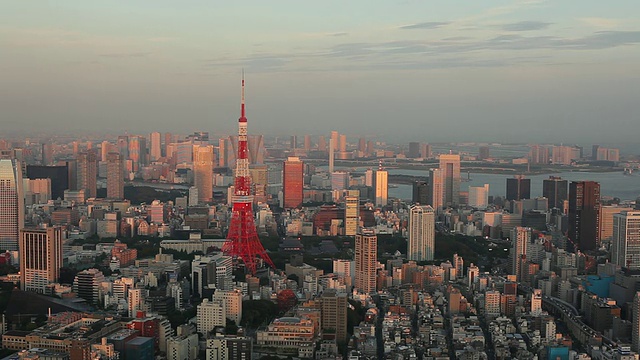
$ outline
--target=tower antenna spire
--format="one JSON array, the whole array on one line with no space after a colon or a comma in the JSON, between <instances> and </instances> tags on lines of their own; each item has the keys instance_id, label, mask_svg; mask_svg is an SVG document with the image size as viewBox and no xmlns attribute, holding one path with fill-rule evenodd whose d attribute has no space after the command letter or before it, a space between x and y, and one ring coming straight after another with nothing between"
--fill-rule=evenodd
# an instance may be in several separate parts
<instances>
[{"instance_id":1,"label":"tower antenna spire","mask_svg":"<svg viewBox=\"0 0 640 360\"><path fill-rule=\"evenodd\" d=\"M245 84L244 73L244 69L242 69L241 92L241 118L246 118L245 107Z\"/></svg>"}]
</instances>

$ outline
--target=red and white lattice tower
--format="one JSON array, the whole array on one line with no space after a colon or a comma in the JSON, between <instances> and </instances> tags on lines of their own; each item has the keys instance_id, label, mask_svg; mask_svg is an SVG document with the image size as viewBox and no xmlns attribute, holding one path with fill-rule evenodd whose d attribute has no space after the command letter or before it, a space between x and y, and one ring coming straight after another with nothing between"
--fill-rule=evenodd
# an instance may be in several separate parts
<instances>
[{"instance_id":1,"label":"red and white lattice tower","mask_svg":"<svg viewBox=\"0 0 640 360\"><path fill-rule=\"evenodd\" d=\"M261 243L258 237L254 220L253 205L253 197L251 193L251 180L249 170L249 166L247 136L247 119L245 115L244 74L242 80L241 115L239 119L239 126L235 180L234 185L235 189L233 197L233 201L232 216L228 233L227 239L222 249L224 253L237 259L241 259L249 273L255 274L260 257L267 265L276 268Z\"/></svg>"}]
</instances>

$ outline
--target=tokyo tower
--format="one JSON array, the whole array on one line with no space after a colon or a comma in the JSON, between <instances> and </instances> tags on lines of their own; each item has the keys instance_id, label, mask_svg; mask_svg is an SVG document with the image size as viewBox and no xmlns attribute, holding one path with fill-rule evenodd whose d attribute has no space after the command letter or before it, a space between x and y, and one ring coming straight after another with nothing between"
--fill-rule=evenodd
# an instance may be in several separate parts
<instances>
[{"instance_id":1,"label":"tokyo tower","mask_svg":"<svg viewBox=\"0 0 640 360\"><path fill-rule=\"evenodd\" d=\"M244 73L242 77L241 114L239 121L238 144L237 149L236 172L235 176L232 215L227 240L224 244L222 249L225 254L242 260L246 268L251 274L255 274L259 262L258 256L272 268L276 268L260 242L255 226L253 209L253 197L251 193L251 179L249 171L247 136L247 119L245 115Z\"/></svg>"}]
</instances>

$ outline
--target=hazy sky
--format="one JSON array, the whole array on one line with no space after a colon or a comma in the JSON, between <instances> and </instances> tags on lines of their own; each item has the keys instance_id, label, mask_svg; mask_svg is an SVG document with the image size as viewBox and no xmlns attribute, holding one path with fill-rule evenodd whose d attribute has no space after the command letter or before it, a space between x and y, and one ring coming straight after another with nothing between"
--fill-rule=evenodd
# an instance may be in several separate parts
<instances>
[{"instance_id":1,"label":"hazy sky","mask_svg":"<svg viewBox=\"0 0 640 360\"><path fill-rule=\"evenodd\" d=\"M640 1L636 0L535 0L429 1L425 0L371 1L276 1L161 1L28 1L0 0L0 133L23 129L54 132L95 130L99 131L145 133L155 130L187 133L192 131L235 132L238 115L240 69L246 71L249 131L253 133L318 134L336 130L351 135L378 135L390 140L435 141L565 141L640 142Z\"/></svg>"}]
</instances>

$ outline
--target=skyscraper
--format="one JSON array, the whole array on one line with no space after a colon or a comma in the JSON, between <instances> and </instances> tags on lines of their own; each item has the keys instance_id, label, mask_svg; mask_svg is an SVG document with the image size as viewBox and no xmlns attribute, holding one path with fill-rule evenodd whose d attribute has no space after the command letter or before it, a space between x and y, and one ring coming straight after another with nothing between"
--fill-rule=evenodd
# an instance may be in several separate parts
<instances>
[{"instance_id":1,"label":"skyscraper","mask_svg":"<svg viewBox=\"0 0 640 360\"><path fill-rule=\"evenodd\" d=\"M42 144L42 165L47 166L52 165L53 163L53 145L49 143L44 143L46 144Z\"/></svg>"},{"instance_id":2,"label":"skyscraper","mask_svg":"<svg viewBox=\"0 0 640 360\"><path fill-rule=\"evenodd\" d=\"M506 178L506 199L510 201L517 200L530 199L531 178L530 180L521 175L517 175L512 178Z\"/></svg>"},{"instance_id":3,"label":"skyscraper","mask_svg":"<svg viewBox=\"0 0 640 360\"><path fill-rule=\"evenodd\" d=\"M328 154L329 160L329 172L330 174L334 172L335 151L335 146L333 136L329 141L329 156Z\"/></svg>"},{"instance_id":4,"label":"skyscraper","mask_svg":"<svg viewBox=\"0 0 640 360\"><path fill-rule=\"evenodd\" d=\"M331 148L335 151L339 150L338 145L339 147L339 133L336 131L331 131L331 134L330 141L334 141L332 142L333 146Z\"/></svg>"},{"instance_id":5,"label":"skyscraper","mask_svg":"<svg viewBox=\"0 0 640 360\"><path fill-rule=\"evenodd\" d=\"M430 261L434 259L435 243L435 213L433 207L426 205L414 205L410 207L409 213L408 234L408 243L407 256L408 260L423 261Z\"/></svg>"},{"instance_id":6,"label":"skyscraper","mask_svg":"<svg viewBox=\"0 0 640 360\"><path fill-rule=\"evenodd\" d=\"M61 200L64 196L64 190L70 189L69 172L68 165L52 166L43 166L27 165L27 172L26 177L33 180L38 179L44 179L46 178L51 179L51 196L53 200L60 198Z\"/></svg>"},{"instance_id":7,"label":"skyscraper","mask_svg":"<svg viewBox=\"0 0 640 360\"><path fill-rule=\"evenodd\" d=\"M331 333L335 334L335 338L338 343L344 343L347 339L347 309L349 305L347 299L347 293L339 293L334 289L326 289L321 296L321 319L322 329L327 334Z\"/></svg>"},{"instance_id":8,"label":"skyscraper","mask_svg":"<svg viewBox=\"0 0 640 360\"><path fill-rule=\"evenodd\" d=\"M481 146L480 148L479 146L479 151L478 160L485 160L490 158L490 147L488 146Z\"/></svg>"},{"instance_id":9,"label":"skyscraper","mask_svg":"<svg viewBox=\"0 0 640 360\"><path fill-rule=\"evenodd\" d=\"M380 163L378 170L375 171L374 187L375 189L375 205L378 207L382 207L388 205L388 172L382 168L382 164Z\"/></svg>"},{"instance_id":10,"label":"skyscraper","mask_svg":"<svg viewBox=\"0 0 640 360\"><path fill-rule=\"evenodd\" d=\"M24 227L24 201L22 171L20 162L16 160L2 159L0 161L0 250L5 251L5 250L14 251L18 250L19 236L19 230Z\"/></svg>"},{"instance_id":11,"label":"skyscraper","mask_svg":"<svg viewBox=\"0 0 640 360\"><path fill-rule=\"evenodd\" d=\"M469 186L468 205L471 207L479 209L485 209L488 205L489 188L489 184L484 184L484 186Z\"/></svg>"},{"instance_id":12,"label":"skyscraper","mask_svg":"<svg viewBox=\"0 0 640 360\"><path fill-rule=\"evenodd\" d=\"M194 145L193 150L194 160L193 158L194 185L198 190L198 199L200 203L207 203L211 201L213 196L213 179L214 157L214 149L212 145Z\"/></svg>"},{"instance_id":13,"label":"skyscraper","mask_svg":"<svg viewBox=\"0 0 640 360\"><path fill-rule=\"evenodd\" d=\"M439 158L439 168L442 172L443 186L443 206L454 206L459 204L460 180L460 155L456 154L441 154Z\"/></svg>"},{"instance_id":14,"label":"skyscraper","mask_svg":"<svg viewBox=\"0 0 640 360\"><path fill-rule=\"evenodd\" d=\"M625 211L614 215L613 235L611 259L613 264L633 270L640 270L640 211Z\"/></svg>"},{"instance_id":15,"label":"skyscraper","mask_svg":"<svg viewBox=\"0 0 640 360\"><path fill-rule=\"evenodd\" d=\"M590 181L581 181L577 182L571 182L569 189L568 239L569 237L569 243L577 246L580 251L593 250L599 246L599 219L600 197L600 186L598 182Z\"/></svg>"},{"instance_id":16,"label":"skyscraper","mask_svg":"<svg viewBox=\"0 0 640 360\"><path fill-rule=\"evenodd\" d=\"M290 157L283 163L283 200L284 208L297 208L301 206L303 201L303 178L304 166L302 161L297 157Z\"/></svg>"},{"instance_id":17,"label":"skyscraper","mask_svg":"<svg viewBox=\"0 0 640 360\"><path fill-rule=\"evenodd\" d=\"M640 352L640 292L636 292L633 301L633 305L631 310L632 316L632 350L636 352Z\"/></svg>"},{"instance_id":18,"label":"skyscraper","mask_svg":"<svg viewBox=\"0 0 640 360\"><path fill-rule=\"evenodd\" d=\"M107 198L116 199L124 199L124 164L122 158L120 154L115 152L107 153Z\"/></svg>"},{"instance_id":19,"label":"skyscraper","mask_svg":"<svg viewBox=\"0 0 640 360\"><path fill-rule=\"evenodd\" d=\"M87 198L95 198L97 195L97 159L95 151L92 149L77 154L77 184L78 190L84 189Z\"/></svg>"},{"instance_id":20,"label":"skyscraper","mask_svg":"<svg viewBox=\"0 0 640 360\"><path fill-rule=\"evenodd\" d=\"M307 134L305 135L304 136L304 150L306 151L310 151L311 149L311 135Z\"/></svg>"},{"instance_id":21,"label":"skyscraper","mask_svg":"<svg viewBox=\"0 0 640 360\"><path fill-rule=\"evenodd\" d=\"M359 196L345 196L345 210L344 227L346 236L352 236L356 235L359 225Z\"/></svg>"},{"instance_id":22,"label":"skyscraper","mask_svg":"<svg viewBox=\"0 0 640 360\"><path fill-rule=\"evenodd\" d=\"M162 135L158 132L152 132L150 135L150 161L154 162L158 160L162 157L161 136Z\"/></svg>"},{"instance_id":23,"label":"skyscraper","mask_svg":"<svg viewBox=\"0 0 640 360\"><path fill-rule=\"evenodd\" d=\"M320 135L318 139L318 151L326 151L327 149L326 139L324 135Z\"/></svg>"},{"instance_id":24,"label":"skyscraper","mask_svg":"<svg viewBox=\"0 0 640 360\"><path fill-rule=\"evenodd\" d=\"M531 242L532 232L531 228L516 226L518 227L513 228L511 234L512 247L510 255L511 257L511 265L510 269L512 275L516 275L517 281L522 281L521 276L521 270L523 262L526 260L528 244Z\"/></svg>"},{"instance_id":25,"label":"skyscraper","mask_svg":"<svg viewBox=\"0 0 640 360\"><path fill-rule=\"evenodd\" d=\"M409 146L407 157L412 158L416 158L420 157L420 143L418 142L411 142L410 141Z\"/></svg>"},{"instance_id":26,"label":"skyscraper","mask_svg":"<svg viewBox=\"0 0 640 360\"><path fill-rule=\"evenodd\" d=\"M425 204L429 204L428 200L429 196L429 190L428 181L421 181L417 180L419 181L414 181L413 185L412 198L413 203Z\"/></svg>"},{"instance_id":27,"label":"skyscraper","mask_svg":"<svg viewBox=\"0 0 640 360\"><path fill-rule=\"evenodd\" d=\"M355 286L358 292L366 294L376 291L377 248L377 236L372 230L366 229L362 229L355 237Z\"/></svg>"},{"instance_id":28,"label":"skyscraper","mask_svg":"<svg viewBox=\"0 0 640 360\"><path fill-rule=\"evenodd\" d=\"M44 293L48 285L58 281L60 276L60 269L63 265L62 249L63 235L63 228L56 226L42 229L22 229L20 232L20 267L21 289L24 291L31 291L40 293Z\"/></svg>"},{"instance_id":29,"label":"skyscraper","mask_svg":"<svg viewBox=\"0 0 640 360\"><path fill-rule=\"evenodd\" d=\"M549 179L543 180L543 197L546 197L548 200L549 208L555 208L562 209L564 206L564 201L568 199L568 181L555 176L549 176Z\"/></svg>"},{"instance_id":30,"label":"skyscraper","mask_svg":"<svg viewBox=\"0 0 640 360\"><path fill-rule=\"evenodd\" d=\"M432 206L436 212L440 211L443 207L444 195L444 186L443 171L440 169L430 169L429 173L430 173L428 181L428 193L427 204Z\"/></svg>"}]
</instances>

